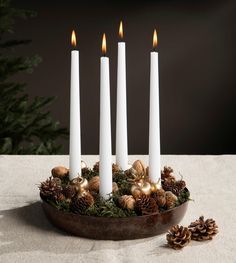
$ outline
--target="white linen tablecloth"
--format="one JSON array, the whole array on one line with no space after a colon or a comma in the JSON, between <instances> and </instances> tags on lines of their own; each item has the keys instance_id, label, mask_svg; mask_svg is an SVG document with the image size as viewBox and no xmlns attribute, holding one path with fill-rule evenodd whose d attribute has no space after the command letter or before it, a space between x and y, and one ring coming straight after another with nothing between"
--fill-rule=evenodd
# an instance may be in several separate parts
<instances>
[{"instance_id":1,"label":"white linen tablecloth","mask_svg":"<svg viewBox=\"0 0 236 263\"><path fill-rule=\"evenodd\" d=\"M194 201L190 203L187 213L181 224L186 226L201 215L215 219L219 227L219 233L213 241L201 242L193 242L181 251L176 251L166 247L165 235L130 241L96 241L72 236L57 229L48 222L41 208L38 188L38 184L50 176L51 168L58 165L68 166L68 156L11 156L1 155L0 160L0 262L6 263L11 262L86 262L161 262L165 263L192 262L210 262L218 263L236 262L236 186L236 155L207 156L167 155L162 156L162 166L167 165L172 167L176 174L181 174L186 182ZM90 167L98 160L98 156L83 156L83 159ZM140 158L147 164L148 156L130 156L130 162Z\"/></svg>"}]
</instances>

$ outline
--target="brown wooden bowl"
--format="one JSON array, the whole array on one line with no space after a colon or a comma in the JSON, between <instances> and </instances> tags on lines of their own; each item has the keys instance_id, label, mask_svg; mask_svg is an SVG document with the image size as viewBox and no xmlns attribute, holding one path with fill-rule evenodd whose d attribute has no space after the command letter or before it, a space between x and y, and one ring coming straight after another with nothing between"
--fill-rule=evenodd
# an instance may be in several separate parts
<instances>
[{"instance_id":1,"label":"brown wooden bowl","mask_svg":"<svg viewBox=\"0 0 236 263\"><path fill-rule=\"evenodd\" d=\"M57 227L75 235L78 236L91 239L106 240L127 240L145 238L155 236L167 232L170 227L179 223L185 215L188 205L188 201L175 208L159 213L154 213L150 215L121 218L98 217L81 215L68 212L61 211L57 209L43 200L42 206L45 213L50 222Z\"/></svg>"}]
</instances>

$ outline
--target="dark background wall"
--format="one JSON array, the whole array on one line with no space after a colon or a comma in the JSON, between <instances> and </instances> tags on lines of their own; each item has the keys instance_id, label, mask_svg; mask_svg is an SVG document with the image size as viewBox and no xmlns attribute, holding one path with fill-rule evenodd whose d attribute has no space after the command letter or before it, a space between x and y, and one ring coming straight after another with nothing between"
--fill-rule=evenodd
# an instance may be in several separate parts
<instances>
[{"instance_id":1,"label":"dark background wall","mask_svg":"<svg viewBox=\"0 0 236 263\"><path fill-rule=\"evenodd\" d=\"M159 34L160 97L161 127L161 143L162 153L201 154L236 153L236 74L235 70L236 56L236 1L144 1L140 2L130 1L48 1L13 1L14 6L38 11L38 16L30 21L19 21L16 26L16 35L21 38L30 38L34 42L29 46L17 51L28 55L36 53L43 57L43 61L32 75L23 75L18 78L28 83L28 91L31 96L47 96L56 95L57 99L51 108L53 116L60 121L62 125L69 127L69 115L70 39L71 30L76 29L80 54L82 139L82 154L93 154L98 153L99 108L99 62L102 32L107 32L108 52L111 65L111 89L113 152L115 147L116 74L117 52L117 35L119 20L123 18L127 48L127 77L129 154L148 152L149 73L149 53L151 49L153 28L157 27ZM68 142L64 142L65 153L68 153Z\"/></svg>"}]
</instances>

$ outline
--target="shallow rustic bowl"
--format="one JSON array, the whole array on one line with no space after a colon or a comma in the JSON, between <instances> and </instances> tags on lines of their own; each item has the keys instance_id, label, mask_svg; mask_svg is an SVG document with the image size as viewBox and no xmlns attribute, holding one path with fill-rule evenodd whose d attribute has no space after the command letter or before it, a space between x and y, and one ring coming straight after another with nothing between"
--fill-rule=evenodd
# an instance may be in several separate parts
<instances>
[{"instance_id":1,"label":"shallow rustic bowl","mask_svg":"<svg viewBox=\"0 0 236 263\"><path fill-rule=\"evenodd\" d=\"M179 223L185 215L188 205L188 201L170 210L159 213L154 213L150 215L121 218L98 217L81 215L68 212L61 211L57 209L43 200L42 205L44 212L51 223L57 227L77 236L93 239L106 240L127 240L145 238L155 236L166 232L172 226Z\"/></svg>"}]
</instances>

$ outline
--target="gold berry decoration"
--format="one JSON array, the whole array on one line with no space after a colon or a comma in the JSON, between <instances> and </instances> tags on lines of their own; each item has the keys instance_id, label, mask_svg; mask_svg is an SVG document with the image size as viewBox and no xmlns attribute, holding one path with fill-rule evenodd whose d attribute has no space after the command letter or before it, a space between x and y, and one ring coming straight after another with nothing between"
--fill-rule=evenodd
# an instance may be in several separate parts
<instances>
[{"instance_id":1,"label":"gold berry decoration","mask_svg":"<svg viewBox=\"0 0 236 263\"><path fill-rule=\"evenodd\" d=\"M135 205L135 200L133 196L131 195L124 195L119 198L119 203L120 207L124 209L133 210Z\"/></svg>"},{"instance_id":2,"label":"gold berry decoration","mask_svg":"<svg viewBox=\"0 0 236 263\"><path fill-rule=\"evenodd\" d=\"M199 219L191 223L188 227L192 234L192 239L198 241L212 240L214 236L218 233L218 227L215 221L216 220L210 219L204 220L204 218L202 215Z\"/></svg>"},{"instance_id":3,"label":"gold berry decoration","mask_svg":"<svg viewBox=\"0 0 236 263\"><path fill-rule=\"evenodd\" d=\"M54 178L56 177L61 179L68 176L69 174L69 169L65 168L67 167L61 166L56 166L58 167L54 167L51 171L51 173Z\"/></svg>"},{"instance_id":4,"label":"gold berry decoration","mask_svg":"<svg viewBox=\"0 0 236 263\"><path fill-rule=\"evenodd\" d=\"M170 247L176 250L177 250L181 249L189 244L191 240L191 231L186 227L185 227L177 225L172 227L171 228L166 236L167 242Z\"/></svg>"}]
</instances>

